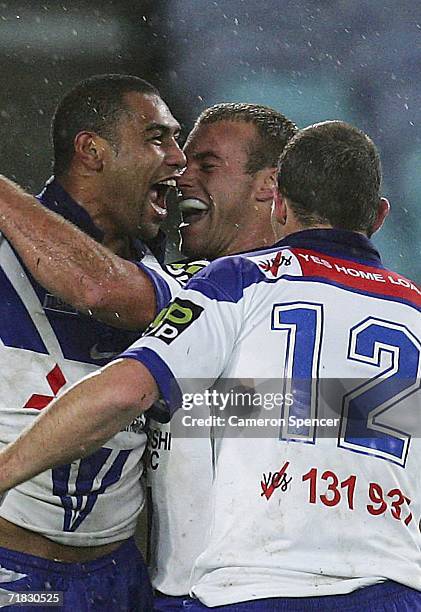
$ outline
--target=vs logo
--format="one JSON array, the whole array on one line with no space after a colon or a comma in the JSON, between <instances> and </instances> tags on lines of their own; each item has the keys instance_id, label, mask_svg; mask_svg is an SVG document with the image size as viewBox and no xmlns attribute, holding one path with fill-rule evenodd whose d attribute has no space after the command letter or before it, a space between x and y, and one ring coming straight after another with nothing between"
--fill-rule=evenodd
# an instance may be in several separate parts
<instances>
[{"instance_id":1,"label":"vs logo","mask_svg":"<svg viewBox=\"0 0 421 612\"><path fill-rule=\"evenodd\" d=\"M175 299L170 305L162 310L148 328L143 336L152 336L161 339L168 345L195 321L201 314L204 308L188 300L179 299Z\"/></svg>"}]
</instances>

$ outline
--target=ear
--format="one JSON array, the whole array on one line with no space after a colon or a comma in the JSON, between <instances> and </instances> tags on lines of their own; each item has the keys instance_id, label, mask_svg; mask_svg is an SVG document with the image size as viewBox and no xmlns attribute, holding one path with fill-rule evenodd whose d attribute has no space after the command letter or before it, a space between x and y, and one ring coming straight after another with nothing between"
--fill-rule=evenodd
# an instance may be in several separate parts
<instances>
[{"instance_id":1,"label":"ear","mask_svg":"<svg viewBox=\"0 0 421 612\"><path fill-rule=\"evenodd\" d=\"M373 234L381 228L386 218L390 211L390 206L389 201L385 198L381 196L379 203L378 211L377 216L372 228L372 232Z\"/></svg>"},{"instance_id":2,"label":"ear","mask_svg":"<svg viewBox=\"0 0 421 612\"><path fill-rule=\"evenodd\" d=\"M264 168L256 173L255 197L257 201L261 202L268 201L272 202L273 196L273 192L276 185L276 168Z\"/></svg>"},{"instance_id":3,"label":"ear","mask_svg":"<svg viewBox=\"0 0 421 612\"><path fill-rule=\"evenodd\" d=\"M276 187L272 192L273 202L272 215L275 221L282 225L285 225L287 220L287 208L285 199Z\"/></svg>"},{"instance_id":4,"label":"ear","mask_svg":"<svg viewBox=\"0 0 421 612\"><path fill-rule=\"evenodd\" d=\"M105 151L104 146L105 141L92 132L84 132L84 131L77 134L74 140L75 157L77 156L80 162L82 162L85 167L93 171L101 171L103 166L104 156Z\"/></svg>"}]
</instances>

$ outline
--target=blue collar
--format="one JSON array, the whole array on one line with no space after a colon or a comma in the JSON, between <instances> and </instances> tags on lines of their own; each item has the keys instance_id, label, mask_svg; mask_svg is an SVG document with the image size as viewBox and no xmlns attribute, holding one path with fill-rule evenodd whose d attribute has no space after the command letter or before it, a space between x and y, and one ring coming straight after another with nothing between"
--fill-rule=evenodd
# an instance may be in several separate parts
<instances>
[{"instance_id":1,"label":"blue collar","mask_svg":"<svg viewBox=\"0 0 421 612\"><path fill-rule=\"evenodd\" d=\"M379 253L372 243L367 237L352 231L337 229L308 229L291 234L287 236L274 245L274 247L296 247L317 250L329 255L337 256L362 263L370 263L379 267L383 267Z\"/></svg>"},{"instance_id":2,"label":"blue collar","mask_svg":"<svg viewBox=\"0 0 421 612\"><path fill-rule=\"evenodd\" d=\"M43 190L37 197L40 202L49 209L59 214L75 225L98 242L102 243L105 234L94 223L87 211L72 198L64 189L53 175L46 183ZM165 255L166 239L165 234L160 230L157 237L147 243L143 243L140 239L133 239L132 244L138 261L142 260L148 247L160 263L163 263Z\"/></svg>"}]
</instances>

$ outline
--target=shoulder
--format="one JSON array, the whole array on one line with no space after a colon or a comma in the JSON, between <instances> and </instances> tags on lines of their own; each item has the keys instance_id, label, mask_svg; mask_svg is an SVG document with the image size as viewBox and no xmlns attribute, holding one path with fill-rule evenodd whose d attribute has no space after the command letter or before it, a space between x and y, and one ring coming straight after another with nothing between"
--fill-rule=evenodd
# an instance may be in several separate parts
<instances>
[{"instance_id":1,"label":"shoulder","mask_svg":"<svg viewBox=\"0 0 421 612\"><path fill-rule=\"evenodd\" d=\"M190 289L196 289L202 292L204 285L208 287L208 297L212 297L211 287L215 290L213 292L216 299L223 296L230 301L238 301L243 296L244 290L254 285L276 281L286 274L301 274L301 267L296 257L290 249L286 248L275 247L268 249L224 257L212 262L192 278L186 286Z\"/></svg>"}]
</instances>

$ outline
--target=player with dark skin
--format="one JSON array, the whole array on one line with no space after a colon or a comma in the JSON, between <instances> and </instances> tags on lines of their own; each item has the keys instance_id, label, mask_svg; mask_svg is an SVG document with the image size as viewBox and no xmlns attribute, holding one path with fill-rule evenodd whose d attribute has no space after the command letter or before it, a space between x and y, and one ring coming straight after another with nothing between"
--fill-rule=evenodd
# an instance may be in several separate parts
<instances>
[{"instance_id":1,"label":"player with dark skin","mask_svg":"<svg viewBox=\"0 0 421 612\"><path fill-rule=\"evenodd\" d=\"M67 167L55 166L55 177L68 194L86 210L97 227L104 235L102 243L96 241L61 217L48 209L3 176L0 180L0 231L9 239L39 283L81 311L92 314L105 322L128 329L140 329L145 327L156 314L155 294L149 278L134 263L127 261L133 254L131 243L136 237L146 241L154 239L167 215L164 193L167 188L164 183L173 181L185 164L186 159L177 142L180 126L158 93L143 94L133 90L125 94L126 110L119 118L112 138L97 134L92 130L83 130L74 135L72 155ZM133 295L143 295L141 307Z\"/></svg>"},{"instance_id":2,"label":"player with dark skin","mask_svg":"<svg viewBox=\"0 0 421 612\"><path fill-rule=\"evenodd\" d=\"M155 88L141 79L124 75L102 75L79 85L63 99L55 115L54 132L55 151L54 182L69 199L68 208L81 207L102 237L101 244L3 178L1 182L1 206L2 234L13 237L15 246L39 283L66 301L70 299L80 311L103 314L103 320L118 323L118 310L126 312L125 328L145 326L156 313L155 293L149 278L135 263L140 243L134 248L135 241L153 242L167 214L164 193L185 165L186 159L177 141L181 127ZM120 542L99 546L66 546L53 541L41 533L25 529L1 516L0 521L0 546L50 559L57 558L71 562L90 560L114 550ZM90 122L89 109L83 114L84 100L95 95L104 102L103 122ZM131 318L132 303L125 311L124 292L140 293L147 287L142 303L141 318ZM104 100L116 106L111 121ZM72 124L74 108L79 110L75 125L87 127L76 129Z\"/></svg>"}]
</instances>

